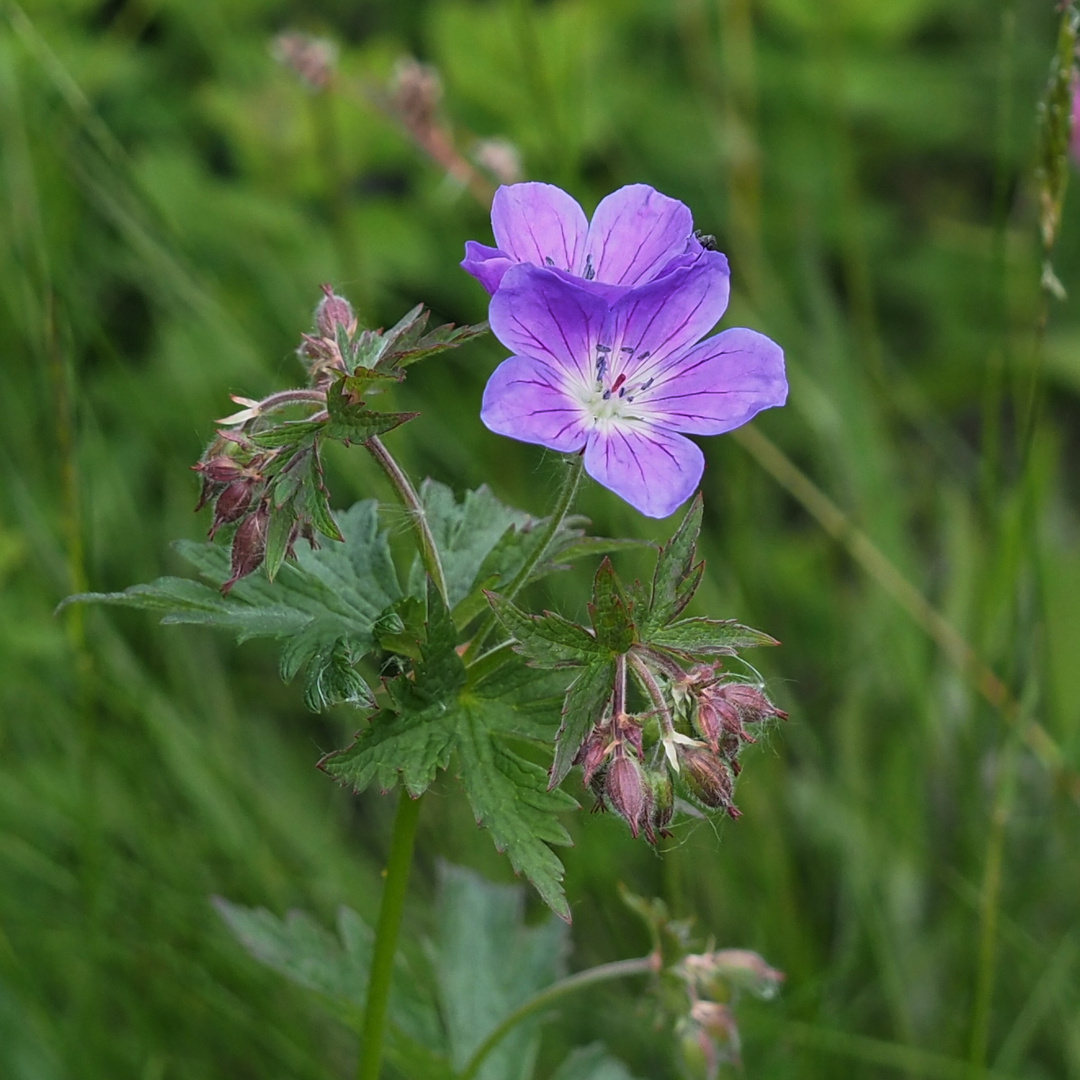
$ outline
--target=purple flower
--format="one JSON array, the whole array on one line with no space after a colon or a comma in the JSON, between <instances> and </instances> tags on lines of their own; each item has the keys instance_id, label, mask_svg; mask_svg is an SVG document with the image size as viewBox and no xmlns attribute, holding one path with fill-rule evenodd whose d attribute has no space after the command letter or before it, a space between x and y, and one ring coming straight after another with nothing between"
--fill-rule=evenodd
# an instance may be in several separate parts
<instances>
[{"instance_id":1,"label":"purple flower","mask_svg":"<svg viewBox=\"0 0 1080 1080\"><path fill-rule=\"evenodd\" d=\"M490 324L497 338L515 353L497 368L485 388L481 417L491 431L566 453L584 452L586 472L646 515L666 518L695 491L704 470L703 452L683 434L716 435L740 426L762 409L784 404L787 392L782 349L766 337L749 329L730 329L698 343L727 308L729 274L725 257L706 251L690 265L678 267L652 282L627 290L614 301L551 271L524 264L508 270L490 304Z\"/></svg>"},{"instance_id":2,"label":"purple flower","mask_svg":"<svg viewBox=\"0 0 1080 1080\"><path fill-rule=\"evenodd\" d=\"M614 298L630 287L645 284L679 266L691 263L704 249L693 233L692 215L685 205L643 184L627 185L602 199L590 224L578 202L560 188L545 183L527 182L498 188L492 204L492 225L497 247L491 247L472 241L466 242L466 257L460 265L494 295L507 271L520 263L545 266L568 276L593 291Z\"/></svg>"}]
</instances>

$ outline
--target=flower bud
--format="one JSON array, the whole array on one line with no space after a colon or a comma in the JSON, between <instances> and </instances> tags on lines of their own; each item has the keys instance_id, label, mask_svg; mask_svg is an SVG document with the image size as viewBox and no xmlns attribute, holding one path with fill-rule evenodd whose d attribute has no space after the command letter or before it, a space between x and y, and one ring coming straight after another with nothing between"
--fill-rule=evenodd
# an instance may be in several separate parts
<instances>
[{"instance_id":1,"label":"flower bud","mask_svg":"<svg viewBox=\"0 0 1080 1080\"><path fill-rule=\"evenodd\" d=\"M267 532L269 521L269 512L266 506L262 505L242 522L234 535L231 550L231 565L232 577L221 586L222 593L226 595L239 580L255 571L262 563L265 557Z\"/></svg>"},{"instance_id":2,"label":"flower bud","mask_svg":"<svg viewBox=\"0 0 1080 1080\"><path fill-rule=\"evenodd\" d=\"M611 738L610 731L598 724L590 733L580 747L574 759L574 764L580 764L583 768L583 783L589 787L595 774L605 761L611 749Z\"/></svg>"},{"instance_id":3,"label":"flower bud","mask_svg":"<svg viewBox=\"0 0 1080 1080\"><path fill-rule=\"evenodd\" d=\"M520 152L514 144L504 139L491 138L479 141L474 148L473 155L475 161L502 184L514 184L521 180L523 171Z\"/></svg>"},{"instance_id":4,"label":"flower bud","mask_svg":"<svg viewBox=\"0 0 1080 1080\"><path fill-rule=\"evenodd\" d=\"M274 39L271 48L272 54L276 60L292 70L313 90L323 90L329 85L333 78L337 57L337 49L332 41L296 32L284 32Z\"/></svg>"},{"instance_id":5,"label":"flower bud","mask_svg":"<svg viewBox=\"0 0 1080 1080\"><path fill-rule=\"evenodd\" d=\"M316 307L315 314L315 325L321 337L336 341L339 325L350 338L357 328L357 319L351 306L346 299L334 293L330 285L325 284L321 287L325 295Z\"/></svg>"},{"instance_id":6,"label":"flower bud","mask_svg":"<svg viewBox=\"0 0 1080 1080\"><path fill-rule=\"evenodd\" d=\"M437 125L438 107L442 97L442 85L437 70L410 57L403 57L396 63L391 86L391 106L407 130L415 137L422 137Z\"/></svg>"},{"instance_id":7,"label":"flower bud","mask_svg":"<svg viewBox=\"0 0 1080 1080\"><path fill-rule=\"evenodd\" d=\"M239 520L246 512L252 500L253 486L251 480L235 480L227 485L218 497L215 505L213 521L209 533L211 539L221 527Z\"/></svg>"},{"instance_id":8,"label":"flower bud","mask_svg":"<svg viewBox=\"0 0 1080 1080\"><path fill-rule=\"evenodd\" d=\"M679 744L677 750L682 770L681 774L692 794L704 805L716 809L723 809L734 819L742 814L733 804L733 778L731 770L723 760L705 747Z\"/></svg>"},{"instance_id":9,"label":"flower bud","mask_svg":"<svg viewBox=\"0 0 1080 1080\"><path fill-rule=\"evenodd\" d=\"M786 720L788 714L776 708L758 686L743 682L726 682L715 687L716 694L724 701L735 708L740 719L745 723L760 722L775 717Z\"/></svg>"},{"instance_id":10,"label":"flower bud","mask_svg":"<svg viewBox=\"0 0 1080 1080\"><path fill-rule=\"evenodd\" d=\"M677 971L687 982L693 995L716 1000L731 1000L737 992L745 990L765 1000L774 998L785 975L773 968L757 953L743 949L726 949L707 953L686 955L680 964Z\"/></svg>"},{"instance_id":11,"label":"flower bud","mask_svg":"<svg viewBox=\"0 0 1080 1080\"><path fill-rule=\"evenodd\" d=\"M722 751L726 756L734 758L741 748L740 743L750 743L756 741L745 728L746 723L757 723L773 717L786 718L787 714L776 708L758 687L749 683L732 681L724 682L716 681L699 686L696 690L697 705L693 717L695 727L714 751Z\"/></svg>"},{"instance_id":12,"label":"flower bud","mask_svg":"<svg viewBox=\"0 0 1080 1080\"><path fill-rule=\"evenodd\" d=\"M676 1029L678 1036L685 1074L695 1080L717 1080L721 1065L740 1061L740 1039L734 1016L727 1006L713 1002L699 1001L692 1005L689 1015L681 1019Z\"/></svg>"},{"instance_id":13,"label":"flower bud","mask_svg":"<svg viewBox=\"0 0 1080 1080\"><path fill-rule=\"evenodd\" d=\"M654 844L658 843L658 838L672 835L666 827L671 823L674 812L674 790L671 778L666 768L655 770L646 770L645 775L650 797L648 815L644 826L647 839Z\"/></svg>"},{"instance_id":14,"label":"flower bud","mask_svg":"<svg viewBox=\"0 0 1080 1080\"><path fill-rule=\"evenodd\" d=\"M227 484L241 478L244 474L244 467L235 458L224 455L218 455L203 461L191 467L195 471L199 472L205 478L216 483Z\"/></svg>"},{"instance_id":15,"label":"flower bud","mask_svg":"<svg viewBox=\"0 0 1080 1080\"><path fill-rule=\"evenodd\" d=\"M616 755L607 773L605 791L606 800L628 823L633 837L637 837L646 819L651 798L640 767L636 759L624 752Z\"/></svg>"}]
</instances>

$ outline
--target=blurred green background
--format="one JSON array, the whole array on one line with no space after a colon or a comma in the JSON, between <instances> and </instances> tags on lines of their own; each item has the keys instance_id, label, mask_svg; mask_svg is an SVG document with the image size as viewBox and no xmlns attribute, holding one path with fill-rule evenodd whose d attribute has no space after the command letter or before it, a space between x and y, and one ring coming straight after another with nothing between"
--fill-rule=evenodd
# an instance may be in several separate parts
<instances>
[{"instance_id":1,"label":"blurred green background","mask_svg":"<svg viewBox=\"0 0 1080 1080\"><path fill-rule=\"evenodd\" d=\"M313 716L277 677L274 651L112 610L52 610L71 591L117 589L179 569L167 543L204 534L192 464L235 393L258 397L302 379L294 350L325 280L352 299L369 325L389 325L418 300L455 323L483 319L486 296L456 265L466 238L491 242L485 206L415 148L383 106L396 60L413 54L442 73L444 118L467 156L477 138L503 137L519 149L525 175L565 185L589 208L619 184L644 181L686 202L732 260L734 298L725 325L752 325L784 344L790 369L790 405L761 415L750 434L706 441L707 575L700 610L763 627L785 643L761 661L789 722L744 756L738 824L684 827L661 859L609 816L573 815L567 861L577 967L642 953L648 940L617 898L616 883L663 898L721 945L752 947L788 974L782 999L741 1011L748 1078L1080 1078L1080 443L1080 203L1067 204L1054 264L1069 300L1041 297L1035 121L1060 18L1049 0L321 0L29 0L0 8L0 1078L308 1078L349 1076L355 1043L303 993L254 963L225 931L207 897L313 911L328 925L339 902L373 918L393 799L349 796L312 767L322 752L348 743L356 715ZM556 470L539 450L490 435L476 417L482 385L502 354L490 339L417 367L400 397L424 416L387 439L414 473L477 486L539 515L550 505ZM674 1077L667 1049L637 1011L633 986L612 986L571 1002L549 1031L542 1060L555 1062L566 1045L601 1038L642 1077ZM506 881L513 877L450 784L426 800L409 928L415 939L430 925L435 859L446 856ZM329 36L341 49L333 87L316 94L270 55L273 36L290 28ZM593 485L581 503L601 533L666 537L672 523L650 523ZM359 449L332 458L335 503L391 494ZM555 598L580 608L583 577L565 577Z\"/></svg>"}]
</instances>

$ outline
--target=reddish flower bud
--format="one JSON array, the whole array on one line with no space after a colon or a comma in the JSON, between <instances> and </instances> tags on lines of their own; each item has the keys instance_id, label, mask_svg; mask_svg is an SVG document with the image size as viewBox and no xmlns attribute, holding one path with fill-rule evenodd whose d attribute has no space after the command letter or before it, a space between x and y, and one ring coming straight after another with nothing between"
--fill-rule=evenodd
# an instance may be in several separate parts
<instances>
[{"instance_id":1,"label":"reddish flower bud","mask_svg":"<svg viewBox=\"0 0 1080 1080\"><path fill-rule=\"evenodd\" d=\"M190 468L200 473L207 479L216 483L228 484L242 477L245 471L243 466L234 458L223 455L218 455L198 463Z\"/></svg>"},{"instance_id":2,"label":"reddish flower bud","mask_svg":"<svg viewBox=\"0 0 1080 1080\"><path fill-rule=\"evenodd\" d=\"M589 787L595 774L601 767L607 758L612 746L610 731L603 726L597 725L590 733L580 747L574 759L574 764L580 764L583 768L583 783Z\"/></svg>"},{"instance_id":3,"label":"reddish flower bud","mask_svg":"<svg viewBox=\"0 0 1080 1080\"><path fill-rule=\"evenodd\" d=\"M636 759L624 752L616 756L607 772L605 791L606 799L610 806L626 820L634 837L638 836L645 821L652 798L644 779L641 768Z\"/></svg>"},{"instance_id":4,"label":"reddish flower bud","mask_svg":"<svg viewBox=\"0 0 1080 1080\"><path fill-rule=\"evenodd\" d=\"M733 759L738 754L741 742L751 743L756 741L745 728L744 724L761 722L772 717L786 718L787 714L776 708L757 686L742 682L717 682L697 686L695 693L697 706L693 717L695 728L708 742L714 752L721 751Z\"/></svg>"},{"instance_id":5,"label":"reddish flower bud","mask_svg":"<svg viewBox=\"0 0 1080 1080\"><path fill-rule=\"evenodd\" d=\"M776 708L759 687L749 683L739 682L726 682L718 685L715 690L724 700L735 708L744 723L759 722L775 717L786 720L788 714Z\"/></svg>"},{"instance_id":6,"label":"reddish flower bud","mask_svg":"<svg viewBox=\"0 0 1080 1080\"><path fill-rule=\"evenodd\" d=\"M357 328L357 321L354 311L347 300L335 294L330 286L325 284L321 287L325 295L316 308L315 315L315 324L319 334L324 338L336 341L339 325L350 338Z\"/></svg>"},{"instance_id":7,"label":"reddish flower bud","mask_svg":"<svg viewBox=\"0 0 1080 1080\"><path fill-rule=\"evenodd\" d=\"M733 778L731 770L723 760L705 747L680 744L677 748L682 774L691 793L703 804L713 809L723 809L734 819L742 813L733 805Z\"/></svg>"},{"instance_id":8,"label":"reddish flower bud","mask_svg":"<svg viewBox=\"0 0 1080 1080\"><path fill-rule=\"evenodd\" d=\"M239 580L255 571L262 563L265 557L266 542L269 519L268 509L263 505L241 523L233 537L231 552L231 565L232 577L221 586L222 593L226 595Z\"/></svg>"},{"instance_id":9,"label":"reddish flower bud","mask_svg":"<svg viewBox=\"0 0 1080 1080\"><path fill-rule=\"evenodd\" d=\"M691 954L684 957L676 970L686 981L693 995L716 1000L730 1000L738 991L748 991L765 1000L775 997L785 977L784 973L771 967L759 954L746 949L726 949L702 954Z\"/></svg>"},{"instance_id":10,"label":"reddish flower bud","mask_svg":"<svg viewBox=\"0 0 1080 1080\"><path fill-rule=\"evenodd\" d=\"M291 69L313 90L323 90L329 85L333 78L337 57L337 48L331 41L297 32L287 32L279 35L272 43L272 54L276 60Z\"/></svg>"},{"instance_id":11,"label":"reddish flower bud","mask_svg":"<svg viewBox=\"0 0 1080 1080\"><path fill-rule=\"evenodd\" d=\"M209 533L211 539L220 527L238 521L247 511L252 500L253 486L251 480L238 480L227 485L218 497L215 506L214 518Z\"/></svg>"}]
</instances>

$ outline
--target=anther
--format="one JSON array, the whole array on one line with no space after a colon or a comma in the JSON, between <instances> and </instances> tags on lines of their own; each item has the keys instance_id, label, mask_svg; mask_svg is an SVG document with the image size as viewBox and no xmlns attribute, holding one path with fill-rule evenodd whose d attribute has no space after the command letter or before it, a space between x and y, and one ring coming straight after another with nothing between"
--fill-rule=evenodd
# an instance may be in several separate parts
<instances>
[{"instance_id":1,"label":"anther","mask_svg":"<svg viewBox=\"0 0 1080 1080\"><path fill-rule=\"evenodd\" d=\"M584 273L585 280L590 281L594 279L596 275L595 269L593 268L591 254L587 254Z\"/></svg>"},{"instance_id":2,"label":"anther","mask_svg":"<svg viewBox=\"0 0 1080 1080\"><path fill-rule=\"evenodd\" d=\"M552 268L555 264L553 259L549 256L545 256L544 261L545 265Z\"/></svg>"}]
</instances>

